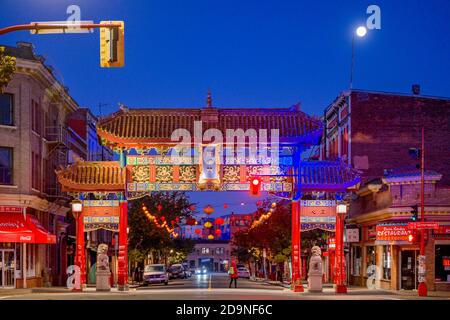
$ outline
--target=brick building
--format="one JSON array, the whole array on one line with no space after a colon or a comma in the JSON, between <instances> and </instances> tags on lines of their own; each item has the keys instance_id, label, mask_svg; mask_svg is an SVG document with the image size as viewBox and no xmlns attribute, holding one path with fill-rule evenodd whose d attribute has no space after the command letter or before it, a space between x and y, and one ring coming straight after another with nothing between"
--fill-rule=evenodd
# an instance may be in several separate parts
<instances>
[{"instance_id":1,"label":"brick building","mask_svg":"<svg viewBox=\"0 0 450 320\"><path fill-rule=\"evenodd\" d=\"M407 169L415 168L417 161L408 156L408 148L421 148L421 127L425 128L425 154L426 168L443 174L440 185L450 185L450 138L450 98L439 98L433 97L355 90L340 94L334 102L327 107L324 114L325 125L320 154L321 159L333 159L339 157L357 169L361 170L363 177L363 183L382 176L385 170L402 168Z\"/></svg>"},{"instance_id":2,"label":"brick building","mask_svg":"<svg viewBox=\"0 0 450 320\"><path fill-rule=\"evenodd\" d=\"M450 98L444 98L355 90L341 94L324 112L324 132L320 148L320 159L331 159L340 158L360 172L362 179L360 190L352 197L347 228L359 228L359 242L351 243L347 261L350 284L366 286L368 278L375 278L374 286L378 288L413 290L417 288L417 259L419 247L417 241L409 242L407 235L412 231L406 226L411 220L411 206L420 204L420 172L416 166L419 161L409 156L409 148L421 148L421 128L425 129L425 221L439 222L440 230L428 231L426 239L427 273L427 285L430 290L450 290L450 268L445 264L450 262L450 138ZM396 236L389 238L383 236L395 229Z\"/></svg>"},{"instance_id":3,"label":"brick building","mask_svg":"<svg viewBox=\"0 0 450 320\"><path fill-rule=\"evenodd\" d=\"M412 205L420 204L421 172L390 172L380 179L372 180L359 190L357 199L351 203L349 215L349 223L359 227L361 237L359 243L352 243L350 252L349 279L351 284L365 286L371 274L377 280L372 284L377 288L400 290L417 290L417 257L419 253L419 234L415 234L406 226L411 220ZM439 222L440 227L436 230L427 230L425 237L425 252L427 260L426 282L429 290L450 290L450 269L448 265L450 258L450 189L438 186L442 175L432 171L425 171L425 221ZM395 230L396 234L386 238L385 233L391 230ZM410 233L414 236L412 242L407 238Z\"/></svg>"}]
</instances>

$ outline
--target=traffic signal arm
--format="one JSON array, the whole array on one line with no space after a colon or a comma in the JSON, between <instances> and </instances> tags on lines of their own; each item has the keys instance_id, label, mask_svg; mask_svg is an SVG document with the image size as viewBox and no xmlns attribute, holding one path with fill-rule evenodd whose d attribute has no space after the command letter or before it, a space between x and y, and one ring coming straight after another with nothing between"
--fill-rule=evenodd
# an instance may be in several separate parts
<instances>
[{"instance_id":1,"label":"traffic signal arm","mask_svg":"<svg viewBox=\"0 0 450 320\"><path fill-rule=\"evenodd\" d=\"M6 34L11 32L25 30L34 30L38 31L38 30L61 29L67 29L77 27L75 28L89 29L102 28L106 28L121 27L121 23L113 22L115 23L99 24L81 24L83 23L77 24L65 23L57 24L33 23L21 25L15 25L0 29L0 35Z\"/></svg>"}]
</instances>

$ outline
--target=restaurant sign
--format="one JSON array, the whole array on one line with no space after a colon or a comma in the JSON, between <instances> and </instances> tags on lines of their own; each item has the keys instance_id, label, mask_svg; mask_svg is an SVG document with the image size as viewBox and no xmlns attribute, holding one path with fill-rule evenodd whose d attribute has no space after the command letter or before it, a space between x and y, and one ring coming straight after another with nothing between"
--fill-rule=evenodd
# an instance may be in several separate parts
<instances>
[{"instance_id":1,"label":"restaurant sign","mask_svg":"<svg viewBox=\"0 0 450 320\"><path fill-rule=\"evenodd\" d=\"M376 241L408 241L408 237L413 232L409 229L407 224L390 224L386 225L376 225Z\"/></svg>"}]
</instances>

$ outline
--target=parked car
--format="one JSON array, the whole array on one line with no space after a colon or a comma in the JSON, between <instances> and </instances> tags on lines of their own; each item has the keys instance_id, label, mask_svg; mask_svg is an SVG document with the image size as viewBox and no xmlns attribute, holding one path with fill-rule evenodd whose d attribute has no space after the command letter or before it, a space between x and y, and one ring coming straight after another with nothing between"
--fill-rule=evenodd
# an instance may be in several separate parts
<instances>
[{"instance_id":1,"label":"parked car","mask_svg":"<svg viewBox=\"0 0 450 320\"><path fill-rule=\"evenodd\" d=\"M182 266L184 267L186 274L186 275L188 278L192 276L192 272L187 263L183 263Z\"/></svg>"},{"instance_id":2,"label":"parked car","mask_svg":"<svg viewBox=\"0 0 450 320\"><path fill-rule=\"evenodd\" d=\"M243 278L250 279L250 274L249 270L245 267L239 267L237 268L238 270L238 276L239 278Z\"/></svg>"},{"instance_id":3,"label":"parked car","mask_svg":"<svg viewBox=\"0 0 450 320\"><path fill-rule=\"evenodd\" d=\"M169 275L170 279L174 279L178 278L183 279L187 277L187 274L184 268L181 264L175 264L171 266L168 271L169 271Z\"/></svg>"},{"instance_id":4,"label":"parked car","mask_svg":"<svg viewBox=\"0 0 450 320\"><path fill-rule=\"evenodd\" d=\"M153 264L145 266L143 276L144 284L161 283L165 283L163 284L168 285L169 278L169 274L166 269L165 265L161 264Z\"/></svg>"}]
</instances>

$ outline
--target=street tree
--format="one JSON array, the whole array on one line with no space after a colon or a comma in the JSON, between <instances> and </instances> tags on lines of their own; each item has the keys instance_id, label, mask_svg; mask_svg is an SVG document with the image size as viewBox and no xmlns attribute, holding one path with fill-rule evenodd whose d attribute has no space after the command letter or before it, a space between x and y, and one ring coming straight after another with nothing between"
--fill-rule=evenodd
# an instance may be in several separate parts
<instances>
[{"instance_id":1,"label":"street tree","mask_svg":"<svg viewBox=\"0 0 450 320\"><path fill-rule=\"evenodd\" d=\"M16 70L16 58L5 54L5 47L0 47L0 93L3 93L3 91L11 80L13 75Z\"/></svg>"},{"instance_id":2,"label":"street tree","mask_svg":"<svg viewBox=\"0 0 450 320\"><path fill-rule=\"evenodd\" d=\"M153 261L167 263L170 255L170 251L182 253L179 258L185 257L194 248L187 243L182 245L179 239L171 234L164 228L159 227L144 214L142 207L145 205L150 213L154 216L156 216L158 221L166 221L170 228L175 228L179 226L194 213L191 209L193 204L189 200L185 193L181 192L156 192L142 198L130 201L129 214L129 225L130 229L129 238L129 244L130 252L134 252L129 260L133 259L134 264L142 264L144 259L150 255Z\"/></svg>"}]
</instances>

